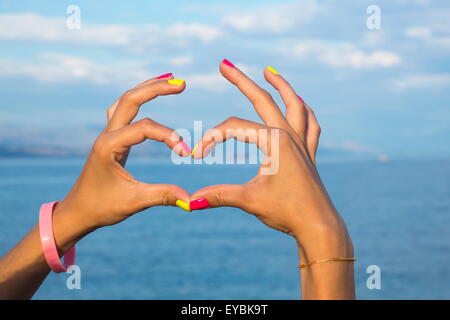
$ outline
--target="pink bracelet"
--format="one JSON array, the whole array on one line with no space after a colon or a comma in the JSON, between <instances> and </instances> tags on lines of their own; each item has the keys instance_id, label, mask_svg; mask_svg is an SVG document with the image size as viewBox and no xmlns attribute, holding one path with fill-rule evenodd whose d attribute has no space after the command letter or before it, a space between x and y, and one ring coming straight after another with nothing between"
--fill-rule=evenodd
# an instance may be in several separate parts
<instances>
[{"instance_id":1,"label":"pink bracelet","mask_svg":"<svg viewBox=\"0 0 450 320\"><path fill-rule=\"evenodd\" d=\"M56 246L54 238L53 229L53 210L56 205L59 201L54 201L54 202L43 204L40 209L39 222L39 227L41 242L43 250L44 256L49 266L53 271L57 273L66 272L68 267L75 264L75 245L67 251L64 257L64 265L61 263Z\"/></svg>"}]
</instances>

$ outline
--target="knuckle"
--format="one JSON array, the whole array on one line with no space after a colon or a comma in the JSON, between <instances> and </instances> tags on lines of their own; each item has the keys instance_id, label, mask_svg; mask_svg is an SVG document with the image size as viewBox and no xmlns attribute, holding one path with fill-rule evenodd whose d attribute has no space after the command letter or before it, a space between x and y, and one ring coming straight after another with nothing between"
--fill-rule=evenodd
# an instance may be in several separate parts
<instances>
[{"instance_id":1,"label":"knuckle","mask_svg":"<svg viewBox=\"0 0 450 320\"><path fill-rule=\"evenodd\" d=\"M164 190L161 194L161 198L160 201L161 205L166 206L170 205L169 204L169 194L168 190Z\"/></svg>"},{"instance_id":2,"label":"knuckle","mask_svg":"<svg viewBox=\"0 0 450 320\"><path fill-rule=\"evenodd\" d=\"M137 122L138 124L143 130L148 129L154 125L155 123L156 122L149 118L146 118L142 119Z\"/></svg>"},{"instance_id":3,"label":"knuckle","mask_svg":"<svg viewBox=\"0 0 450 320\"><path fill-rule=\"evenodd\" d=\"M109 136L109 135L104 133L99 136L94 143L93 147L93 151L94 153L99 155L100 156L106 156L110 151L112 146L111 145L111 140Z\"/></svg>"},{"instance_id":4,"label":"knuckle","mask_svg":"<svg viewBox=\"0 0 450 320\"><path fill-rule=\"evenodd\" d=\"M223 192L218 192L215 194L215 198L217 206L224 206L225 204L224 199L222 193Z\"/></svg>"},{"instance_id":5,"label":"knuckle","mask_svg":"<svg viewBox=\"0 0 450 320\"><path fill-rule=\"evenodd\" d=\"M308 124L310 129L317 134L320 134L322 129L321 128L318 123L315 122L311 124Z\"/></svg>"},{"instance_id":6,"label":"knuckle","mask_svg":"<svg viewBox=\"0 0 450 320\"><path fill-rule=\"evenodd\" d=\"M269 103L273 101L273 99L270 93L267 91L263 89L260 89L260 90L256 95L254 99L254 103Z\"/></svg>"},{"instance_id":7,"label":"knuckle","mask_svg":"<svg viewBox=\"0 0 450 320\"><path fill-rule=\"evenodd\" d=\"M136 91L133 89L129 89L131 90L128 90L121 96L120 100L124 102L136 104L134 103L137 103L137 100Z\"/></svg>"},{"instance_id":8,"label":"knuckle","mask_svg":"<svg viewBox=\"0 0 450 320\"><path fill-rule=\"evenodd\" d=\"M152 120L148 118L144 118L140 120L137 123L140 128L140 129L142 132L146 132L147 134L151 134L150 133L153 127L155 122Z\"/></svg>"},{"instance_id":9,"label":"knuckle","mask_svg":"<svg viewBox=\"0 0 450 320\"><path fill-rule=\"evenodd\" d=\"M234 124L239 121L239 118L234 116L231 116L227 118L224 122L227 124Z\"/></svg>"},{"instance_id":10,"label":"knuckle","mask_svg":"<svg viewBox=\"0 0 450 320\"><path fill-rule=\"evenodd\" d=\"M140 125L145 127L153 125L156 122L154 121L149 118L144 118L138 121Z\"/></svg>"}]
</instances>

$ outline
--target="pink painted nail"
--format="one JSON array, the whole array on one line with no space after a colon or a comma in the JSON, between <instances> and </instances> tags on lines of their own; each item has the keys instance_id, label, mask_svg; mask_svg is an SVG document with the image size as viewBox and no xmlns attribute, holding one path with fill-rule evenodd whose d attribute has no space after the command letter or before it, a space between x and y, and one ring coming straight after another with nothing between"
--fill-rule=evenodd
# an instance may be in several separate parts
<instances>
[{"instance_id":1,"label":"pink painted nail","mask_svg":"<svg viewBox=\"0 0 450 320\"><path fill-rule=\"evenodd\" d=\"M208 201L204 198L200 198L200 199L193 200L190 202L190 206L191 210L196 210L203 209L209 206L209 205Z\"/></svg>"},{"instance_id":2,"label":"pink painted nail","mask_svg":"<svg viewBox=\"0 0 450 320\"><path fill-rule=\"evenodd\" d=\"M223 59L223 60L222 62L228 66L234 68L236 68L235 65L228 60L227 59Z\"/></svg>"},{"instance_id":3,"label":"pink painted nail","mask_svg":"<svg viewBox=\"0 0 450 320\"><path fill-rule=\"evenodd\" d=\"M166 73L168 74L164 74L156 78L157 79L161 79L166 78L172 76L172 73Z\"/></svg>"},{"instance_id":4,"label":"pink painted nail","mask_svg":"<svg viewBox=\"0 0 450 320\"><path fill-rule=\"evenodd\" d=\"M189 154L191 153L191 149L189 147L186 143L185 141L181 141L180 144L184 151L188 153Z\"/></svg>"},{"instance_id":5,"label":"pink painted nail","mask_svg":"<svg viewBox=\"0 0 450 320\"><path fill-rule=\"evenodd\" d=\"M304 103L304 101L298 94L297 97L302 101L300 102Z\"/></svg>"}]
</instances>

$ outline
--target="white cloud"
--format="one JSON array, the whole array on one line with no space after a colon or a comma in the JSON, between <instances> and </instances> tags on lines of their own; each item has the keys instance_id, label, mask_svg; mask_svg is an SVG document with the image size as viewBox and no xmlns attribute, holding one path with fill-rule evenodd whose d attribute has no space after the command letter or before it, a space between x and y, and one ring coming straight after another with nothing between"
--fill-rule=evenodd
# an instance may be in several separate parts
<instances>
[{"instance_id":1,"label":"white cloud","mask_svg":"<svg viewBox=\"0 0 450 320\"><path fill-rule=\"evenodd\" d=\"M191 24L183 23L177 23L167 28L166 32L168 36L173 37L183 38L188 37L197 38L206 43L218 39L224 33L218 28L211 25L204 24L200 23L189 23Z\"/></svg>"},{"instance_id":2,"label":"white cloud","mask_svg":"<svg viewBox=\"0 0 450 320\"><path fill-rule=\"evenodd\" d=\"M100 44L113 45L128 45L134 31L132 27L111 24L107 25L95 25L83 24L80 30L69 30L66 26L66 20L63 18L54 18L32 13L20 13L16 14L0 14L0 40L25 40L39 42L51 42Z\"/></svg>"},{"instance_id":3,"label":"white cloud","mask_svg":"<svg viewBox=\"0 0 450 320\"><path fill-rule=\"evenodd\" d=\"M284 41L284 45L279 46L282 54L301 59L315 59L319 62L334 67L370 68L371 67L392 67L401 64L401 57L395 53L387 51L379 50L369 52L365 52L358 48L354 45L349 43L329 43L315 39L291 41L293 40Z\"/></svg>"},{"instance_id":4,"label":"white cloud","mask_svg":"<svg viewBox=\"0 0 450 320\"><path fill-rule=\"evenodd\" d=\"M188 86L192 88L203 89L208 91L217 92L221 92L226 90L229 85L225 79L217 72L212 73L198 74L194 74L186 76L186 82Z\"/></svg>"},{"instance_id":5,"label":"white cloud","mask_svg":"<svg viewBox=\"0 0 450 320\"><path fill-rule=\"evenodd\" d=\"M125 62L112 65L103 64L99 64L88 59L56 53L42 53L38 59L32 63L20 61L12 59L0 59L0 76L22 76L29 77L39 82L58 83L67 83L82 82L98 84L116 84L127 85L134 84L149 77L144 64L133 62Z\"/></svg>"},{"instance_id":6,"label":"white cloud","mask_svg":"<svg viewBox=\"0 0 450 320\"><path fill-rule=\"evenodd\" d=\"M193 57L189 55L185 55L183 56L178 56L170 59L168 63L169 65L174 66L184 66L191 65L193 61Z\"/></svg>"},{"instance_id":7,"label":"white cloud","mask_svg":"<svg viewBox=\"0 0 450 320\"><path fill-rule=\"evenodd\" d=\"M380 67L391 67L400 64L401 60L397 54L385 51L375 51L371 53L365 53L353 47L346 47L341 49L337 48L322 53L319 59L329 65L335 67L350 67L357 68Z\"/></svg>"},{"instance_id":8,"label":"white cloud","mask_svg":"<svg viewBox=\"0 0 450 320\"><path fill-rule=\"evenodd\" d=\"M283 4L279 3L275 5L249 9L245 11L241 10L232 12L224 15L222 21L225 25L242 32L266 33L267 32L276 34L291 30L296 26L310 20L321 8L317 2L317 1L312 0L300 2Z\"/></svg>"},{"instance_id":9,"label":"white cloud","mask_svg":"<svg viewBox=\"0 0 450 320\"><path fill-rule=\"evenodd\" d=\"M374 47L378 47L378 48L384 45L386 41L385 33L380 30L376 32L371 31L363 33L362 42L365 46L373 48Z\"/></svg>"},{"instance_id":10,"label":"white cloud","mask_svg":"<svg viewBox=\"0 0 450 320\"><path fill-rule=\"evenodd\" d=\"M350 153L365 154L372 155L378 158L378 160L384 162L389 161L389 156L383 151L376 147L351 141L337 142L339 143L331 142L326 142L320 143L324 149L352 152Z\"/></svg>"},{"instance_id":11,"label":"white cloud","mask_svg":"<svg viewBox=\"0 0 450 320\"><path fill-rule=\"evenodd\" d=\"M338 143L325 142L324 141L323 146L329 149L338 150L342 150L360 153L377 153L381 150L372 146L365 145L358 143L350 141L345 141Z\"/></svg>"},{"instance_id":12,"label":"white cloud","mask_svg":"<svg viewBox=\"0 0 450 320\"><path fill-rule=\"evenodd\" d=\"M262 75L263 70L262 72L261 66L243 63L242 63L238 61L234 63L237 68L238 68L249 77L251 78L255 78Z\"/></svg>"},{"instance_id":13,"label":"white cloud","mask_svg":"<svg viewBox=\"0 0 450 320\"><path fill-rule=\"evenodd\" d=\"M414 74L408 75L398 79L394 80L394 88L401 91L409 89L424 88L435 88L439 89L444 88L450 86L450 73L435 73L433 74Z\"/></svg>"},{"instance_id":14,"label":"white cloud","mask_svg":"<svg viewBox=\"0 0 450 320\"><path fill-rule=\"evenodd\" d=\"M450 34L449 36L450 29L442 28L440 34L436 35L432 28L420 26L412 27L406 29L404 33L409 38L416 39L427 45L428 47L435 46L441 48L450 49Z\"/></svg>"},{"instance_id":15,"label":"white cloud","mask_svg":"<svg viewBox=\"0 0 450 320\"><path fill-rule=\"evenodd\" d=\"M66 20L63 18L56 18L30 13L7 14L0 14L0 40L22 40L40 42L71 43L84 44L95 44L117 46L142 46L143 44L148 46L160 44L186 45L195 40L207 43L216 40L223 34L222 30L212 25L197 23L180 23L165 27L150 24L138 26L134 26L115 24L96 24L82 23L80 30L69 30L66 26Z\"/></svg>"},{"instance_id":16,"label":"white cloud","mask_svg":"<svg viewBox=\"0 0 450 320\"><path fill-rule=\"evenodd\" d=\"M423 6L427 6L431 4L432 0L400 0L399 3L403 5L414 5Z\"/></svg>"},{"instance_id":17,"label":"white cloud","mask_svg":"<svg viewBox=\"0 0 450 320\"><path fill-rule=\"evenodd\" d=\"M446 49L450 49L450 36L446 36L448 37L437 37L433 39L433 43L437 45Z\"/></svg>"},{"instance_id":18,"label":"white cloud","mask_svg":"<svg viewBox=\"0 0 450 320\"><path fill-rule=\"evenodd\" d=\"M112 64L101 64L85 58L56 53L42 53L33 63L10 59L0 59L0 77L17 76L23 76L31 78L39 82L48 83L82 83L102 85L114 85L131 87L148 78L150 73L147 65L137 62L124 62ZM220 92L226 90L227 86L227 81L217 72L200 74L193 74L183 77L187 82L188 86L194 88L215 92ZM176 63L185 62L192 58L189 56L183 56L174 58Z\"/></svg>"},{"instance_id":19,"label":"white cloud","mask_svg":"<svg viewBox=\"0 0 450 320\"><path fill-rule=\"evenodd\" d=\"M408 28L405 30L405 34L407 37L416 38L428 38L432 37L432 32L430 28L426 27L410 27L412 28Z\"/></svg>"}]
</instances>

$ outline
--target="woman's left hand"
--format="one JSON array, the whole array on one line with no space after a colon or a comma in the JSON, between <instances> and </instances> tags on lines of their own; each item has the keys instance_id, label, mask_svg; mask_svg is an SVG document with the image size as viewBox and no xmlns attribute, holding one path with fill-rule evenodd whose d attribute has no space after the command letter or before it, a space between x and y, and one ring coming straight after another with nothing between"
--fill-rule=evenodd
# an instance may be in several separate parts
<instances>
[{"instance_id":1,"label":"woman's left hand","mask_svg":"<svg viewBox=\"0 0 450 320\"><path fill-rule=\"evenodd\" d=\"M163 205L175 205L177 200L189 201L190 197L188 192L178 186L166 184L150 184L138 181L131 176L124 168L125 163L131 146L141 143L148 138L165 143L177 153L182 156L189 156L189 151L182 147L182 139L172 130L150 119L143 119L134 123L130 123L136 116L141 105L160 95L179 94L187 87L184 82L177 84L172 84L167 81L173 78L169 76L164 79L155 78L146 81L122 95L107 111L108 123L105 129L96 140L81 174L72 189L63 201L56 207L54 215L56 220L61 215L65 215L65 220L70 219L72 225L79 226L79 233L85 233L97 228L118 223L135 213L154 206Z\"/></svg>"}]
</instances>

